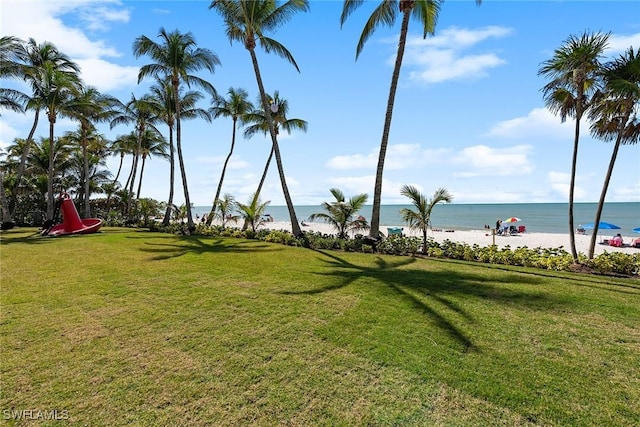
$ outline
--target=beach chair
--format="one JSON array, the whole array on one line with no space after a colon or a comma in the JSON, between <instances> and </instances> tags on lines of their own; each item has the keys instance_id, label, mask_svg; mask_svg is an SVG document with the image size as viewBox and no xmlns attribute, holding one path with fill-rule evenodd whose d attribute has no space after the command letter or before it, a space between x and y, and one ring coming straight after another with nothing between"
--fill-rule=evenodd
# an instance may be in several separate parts
<instances>
[{"instance_id":1,"label":"beach chair","mask_svg":"<svg viewBox=\"0 0 640 427\"><path fill-rule=\"evenodd\" d=\"M395 236L393 235L401 237L403 236L403 228L401 227L387 227L388 237Z\"/></svg>"},{"instance_id":2,"label":"beach chair","mask_svg":"<svg viewBox=\"0 0 640 427\"><path fill-rule=\"evenodd\" d=\"M522 225L521 225L519 226L518 227L518 233L522 233L526 232L526 226Z\"/></svg>"}]
</instances>

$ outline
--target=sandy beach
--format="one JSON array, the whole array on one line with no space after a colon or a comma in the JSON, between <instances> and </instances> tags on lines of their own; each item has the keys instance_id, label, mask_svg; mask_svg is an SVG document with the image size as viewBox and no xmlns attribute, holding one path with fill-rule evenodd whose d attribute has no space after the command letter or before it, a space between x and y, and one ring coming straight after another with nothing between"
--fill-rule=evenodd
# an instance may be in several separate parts
<instances>
[{"instance_id":1,"label":"sandy beach","mask_svg":"<svg viewBox=\"0 0 640 427\"><path fill-rule=\"evenodd\" d=\"M560 234L527 232L515 235L505 236L492 236L491 230L480 230L462 231L458 230L446 231L430 231L427 236L440 243L446 240L472 245L489 246L495 243L500 249L508 245L513 249L524 246L531 248L539 247L548 248L557 248L562 247L569 252L569 234ZM595 251L596 255L606 252L621 252L629 254L640 253L640 249L627 246L623 247L614 247L598 243L602 240L612 238L609 234L599 233ZM312 231L327 234L336 234L335 230L328 224L304 221L305 225L301 227L303 231ZM588 234L584 235L576 234L575 238L577 251L586 254L592 237ZM282 221L265 222L261 227L276 230L284 230L291 231L291 223ZM404 235L422 237L420 232L411 230L405 226L400 225L394 227L402 227ZM623 243L629 244L640 235L623 235ZM381 226L380 231L387 235L387 226ZM614 230L604 230L610 232Z\"/></svg>"}]
</instances>

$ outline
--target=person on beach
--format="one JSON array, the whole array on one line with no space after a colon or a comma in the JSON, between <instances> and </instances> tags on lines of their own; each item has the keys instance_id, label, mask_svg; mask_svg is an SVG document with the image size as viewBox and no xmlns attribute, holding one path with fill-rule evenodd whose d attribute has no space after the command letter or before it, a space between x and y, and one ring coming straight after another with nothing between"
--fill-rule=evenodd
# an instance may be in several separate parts
<instances>
[{"instance_id":1,"label":"person on beach","mask_svg":"<svg viewBox=\"0 0 640 427\"><path fill-rule=\"evenodd\" d=\"M496 234L501 234L502 232L501 223L502 225L502 220L498 219L496 222Z\"/></svg>"},{"instance_id":2,"label":"person on beach","mask_svg":"<svg viewBox=\"0 0 640 427\"><path fill-rule=\"evenodd\" d=\"M623 241L622 237L620 233L617 233L610 241L610 246L616 246L621 247L623 243Z\"/></svg>"}]
</instances>

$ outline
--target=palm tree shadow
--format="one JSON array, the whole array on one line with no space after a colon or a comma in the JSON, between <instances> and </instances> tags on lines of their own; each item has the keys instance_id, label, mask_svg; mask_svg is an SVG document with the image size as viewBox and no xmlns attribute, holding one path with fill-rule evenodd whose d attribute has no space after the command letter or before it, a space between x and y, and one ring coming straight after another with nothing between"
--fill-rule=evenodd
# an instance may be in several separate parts
<instances>
[{"instance_id":1,"label":"palm tree shadow","mask_svg":"<svg viewBox=\"0 0 640 427\"><path fill-rule=\"evenodd\" d=\"M187 254L191 254L199 255L215 253L239 253L252 252L258 249L262 251L268 250L273 251L279 250L275 245L257 244L253 241L239 241L235 238L232 244L229 239L202 239L197 236L182 236L179 241L172 243L161 243L145 242L146 247L140 250L155 255L150 260L162 260L180 257Z\"/></svg>"},{"instance_id":2,"label":"palm tree shadow","mask_svg":"<svg viewBox=\"0 0 640 427\"><path fill-rule=\"evenodd\" d=\"M286 291L281 293L291 295L311 295L340 289L363 279L371 279L372 282L385 284L386 288L413 309L426 316L463 348L463 352L479 351L472 341L446 314L453 314L461 321L471 325L476 322L473 316L451 298L462 294L481 299L489 299L504 304L519 303L533 309L548 309L555 304L563 303L541 293L536 294L524 291L516 291L511 288L496 286L490 283L497 280L482 275L464 274L454 271L442 271L436 272L407 267L418 260L414 258L405 258L393 263L382 257L375 258L375 269L370 264L363 266L357 265L329 252L316 251L323 256L328 269L317 274L333 278L332 283L323 287L301 291ZM531 284L542 283L541 279L514 274L501 279L506 283L524 283Z\"/></svg>"}]
</instances>

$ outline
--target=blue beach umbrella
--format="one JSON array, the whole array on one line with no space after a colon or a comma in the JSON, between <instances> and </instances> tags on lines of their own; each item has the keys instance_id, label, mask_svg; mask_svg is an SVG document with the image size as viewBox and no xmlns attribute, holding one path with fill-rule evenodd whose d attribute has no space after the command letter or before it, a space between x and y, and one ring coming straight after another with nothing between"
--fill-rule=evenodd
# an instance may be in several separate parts
<instances>
[{"instance_id":1,"label":"blue beach umbrella","mask_svg":"<svg viewBox=\"0 0 640 427\"><path fill-rule=\"evenodd\" d=\"M621 227L617 226L617 225L606 222L599 222L598 224L598 228L599 230L608 229L621 229ZM594 222L583 225L583 228L588 229L593 229L595 225L595 223L592 223Z\"/></svg>"},{"instance_id":2,"label":"blue beach umbrella","mask_svg":"<svg viewBox=\"0 0 640 427\"><path fill-rule=\"evenodd\" d=\"M617 226L617 225L601 221L601 222L598 223L598 229L602 230L603 229L621 229L621 227ZM582 225L584 226L582 227L586 229L591 229L595 228L595 223L590 223Z\"/></svg>"},{"instance_id":3,"label":"blue beach umbrella","mask_svg":"<svg viewBox=\"0 0 640 427\"><path fill-rule=\"evenodd\" d=\"M636 233L640 233L640 227L639 227L632 229L632 231Z\"/></svg>"}]
</instances>

